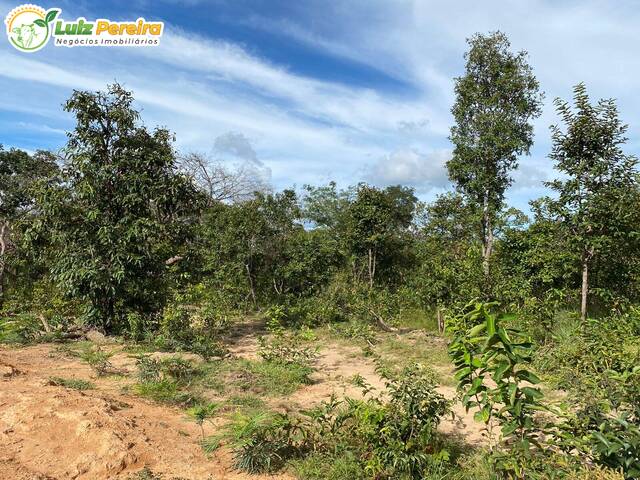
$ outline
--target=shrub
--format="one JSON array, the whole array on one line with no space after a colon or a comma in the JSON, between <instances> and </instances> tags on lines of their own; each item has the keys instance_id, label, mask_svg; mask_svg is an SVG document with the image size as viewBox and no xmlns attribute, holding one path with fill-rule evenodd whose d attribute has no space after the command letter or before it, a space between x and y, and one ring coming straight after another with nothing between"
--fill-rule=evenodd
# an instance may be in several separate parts
<instances>
[{"instance_id":1,"label":"shrub","mask_svg":"<svg viewBox=\"0 0 640 480\"><path fill-rule=\"evenodd\" d=\"M223 354L225 350L220 346L219 337L228 327L234 312L224 297L222 293L203 284L197 284L182 292L176 293L173 300L164 309L159 321L159 333L153 337L153 343L164 350L183 351L191 351L207 358Z\"/></svg>"},{"instance_id":2,"label":"shrub","mask_svg":"<svg viewBox=\"0 0 640 480\"><path fill-rule=\"evenodd\" d=\"M354 478L368 478L389 479L408 478L421 479L429 467L449 459L448 452L440 447L436 430L441 418L449 411L449 403L436 391L433 374L420 365L413 365L403 371L401 375L388 381L386 401L383 397L358 400L347 398L341 401L334 398L304 413L304 417L296 418L289 415L260 413L255 416L237 416L225 436L235 452L238 467L251 472L270 471L279 468L289 459L306 458L297 462L298 468L309 468L314 457L321 456L343 459L335 463L341 464L342 474L353 472ZM216 447L218 443L211 441L208 445Z\"/></svg>"},{"instance_id":3,"label":"shrub","mask_svg":"<svg viewBox=\"0 0 640 480\"><path fill-rule=\"evenodd\" d=\"M138 357L136 364L138 369L138 378L140 382L156 382L167 379L174 381L179 385L185 385L189 383L193 377L197 375L198 371L191 362L180 357L171 357L163 359L157 359L147 355L142 355Z\"/></svg>"},{"instance_id":4,"label":"shrub","mask_svg":"<svg viewBox=\"0 0 640 480\"><path fill-rule=\"evenodd\" d=\"M214 403L206 403L208 404L197 405L187 410L187 415L196 422L196 424L200 427L202 440L205 441L204 426L205 421L210 421L210 420L218 410L218 405Z\"/></svg>"},{"instance_id":5,"label":"shrub","mask_svg":"<svg viewBox=\"0 0 640 480\"><path fill-rule=\"evenodd\" d=\"M187 407L199 404L203 404L207 402L199 396L191 392L181 390L180 386L175 380L163 379L158 381L142 382L133 386L134 390L137 395L150 399L157 402L183 406Z\"/></svg>"},{"instance_id":6,"label":"shrub","mask_svg":"<svg viewBox=\"0 0 640 480\"><path fill-rule=\"evenodd\" d=\"M506 329L502 324L509 319L504 315L496 315L491 311L497 304L472 302L466 306L460 314L449 321L450 329L454 336L449 349L456 371L455 375L463 404L467 410L477 409L474 418L490 426L493 418L501 425L502 443L508 454L495 450L496 467L501 471L514 474L516 478L525 478L532 454L531 448L538 445L543 431L535 421L535 413L544 409L541 391L532 385L539 383L537 376L527 368L532 356L532 344L516 329Z\"/></svg>"},{"instance_id":7,"label":"shrub","mask_svg":"<svg viewBox=\"0 0 640 480\"><path fill-rule=\"evenodd\" d=\"M301 449L302 439L298 435L297 426L289 415L260 411L249 414L235 413L226 431L221 435L211 437L203 443L206 452L215 451L223 440L232 448L236 467L250 473L272 472L281 468L286 460L294 456Z\"/></svg>"},{"instance_id":8,"label":"shrub","mask_svg":"<svg viewBox=\"0 0 640 480\"><path fill-rule=\"evenodd\" d=\"M307 347L299 347L294 337L282 335L269 340L263 337L259 338L260 349L258 353L265 361L270 362L279 363L285 365L298 365L310 368L317 357L318 350Z\"/></svg>"}]
</instances>

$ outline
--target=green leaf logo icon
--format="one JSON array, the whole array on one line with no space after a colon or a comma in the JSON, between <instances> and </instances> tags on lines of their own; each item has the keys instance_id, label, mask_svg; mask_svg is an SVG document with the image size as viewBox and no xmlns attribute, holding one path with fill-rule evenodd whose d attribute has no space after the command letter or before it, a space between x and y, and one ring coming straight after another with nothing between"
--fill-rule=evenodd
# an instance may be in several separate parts
<instances>
[{"instance_id":1,"label":"green leaf logo icon","mask_svg":"<svg viewBox=\"0 0 640 480\"><path fill-rule=\"evenodd\" d=\"M56 8L45 10L44 8L31 4L25 4L15 8L9 13L5 19L6 30L9 42L17 49L23 52L31 53L42 49L47 43L50 37L53 29L50 24L57 17L61 10Z\"/></svg>"}]
</instances>

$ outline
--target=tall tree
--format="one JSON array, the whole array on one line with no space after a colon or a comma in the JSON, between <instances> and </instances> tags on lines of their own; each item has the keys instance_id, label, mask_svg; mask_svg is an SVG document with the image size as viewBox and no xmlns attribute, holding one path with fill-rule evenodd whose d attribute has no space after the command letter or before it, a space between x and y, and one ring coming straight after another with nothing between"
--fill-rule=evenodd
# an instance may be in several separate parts
<instances>
[{"instance_id":1,"label":"tall tree","mask_svg":"<svg viewBox=\"0 0 640 480\"><path fill-rule=\"evenodd\" d=\"M53 154L45 151L38 151L33 156L24 151L16 149L4 150L0 144L0 306L2 305L5 280L5 274L9 253L15 251L16 245L16 236L18 223L22 221L31 214L34 206L34 188L38 181L52 177L58 170Z\"/></svg>"},{"instance_id":2,"label":"tall tree","mask_svg":"<svg viewBox=\"0 0 640 480\"><path fill-rule=\"evenodd\" d=\"M464 301L480 294L476 290L479 285L482 274L479 270L477 242L477 237L473 224L474 219L473 210L459 193L449 193L438 196L433 202L424 205L419 214L419 241L416 246L420 266L412 279L424 305L435 306L439 331L444 331L443 307Z\"/></svg>"},{"instance_id":3,"label":"tall tree","mask_svg":"<svg viewBox=\"0 0 640 480\"><path fill-rule=\"evenodd\" d=\"M455 121L450 138L454 145L453 157L447 163L449 176L477 212L482 242L483 267L486 286L490 283L490 261L493 248L496 216L502 207L505 192L512 182L510 172L517 168L518 155L528 154L533 141L533 127L530 121L540 115L542 98L537 80L527 62L527 53L523 51L516 53L511 52L509 39L501 31L486 35L476 34L468 40L470 50L465 54L466 64L465 74L455 80L456 100L452 110Z\"/></svg>"},{"instance_id":4,"label":"tall tree","mask_svg":"<svg viewBox=\"0 0 640 480\"><path fill-rule=\"evenodd\" d=\"M39 235L48 237L51 244L51 267L53 278L68 295L87 301L89 321L108 330L116 329L118 319L131 310L146 312L160 307L166 261L175 256L178 249L184 247L184 233L197 203L194 188L184 176L177 173L172 133L161 127L151 131L139 124L139 114L133 107L133 95L115 83L105 92L75 91L65 105L65 110L75 114L76 128L68 134L62 184L41 190L38 204L44 216Z\"/></svg>"},{"instance_id":5,"label":"tall tree","mask_svg":"<svg viewBox=\"0 0 640 480\"><path fill-rule=\"evenodd\" d=\"M567 227L579 249L581 268L581 316L583 320L587 318L590 267L596 256L612 249L619 243L629 238L638 227L634 223L634 209L629 207L637 202L638 183L637 158L623 152L622 147L626 141L627 125L621 122L615 101L611 99L602 99L592 106L584 84L580 83L574 89L574 108L567 102L560 99L555 100L557 111L565 125L565 131L556 125L551 127L553 146L550 156L556 163L556 169L565 175L566 179L549 182L549 186L559 194L556 200L547 199L551 213Z\"/></svg>"}]
</instances>

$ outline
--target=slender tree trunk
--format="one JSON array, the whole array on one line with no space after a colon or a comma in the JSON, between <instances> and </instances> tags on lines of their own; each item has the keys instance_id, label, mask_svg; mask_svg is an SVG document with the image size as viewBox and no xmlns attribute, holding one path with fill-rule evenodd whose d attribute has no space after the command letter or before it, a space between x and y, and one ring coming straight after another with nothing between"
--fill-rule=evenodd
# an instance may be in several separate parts
<instances>
[{"instance_id":1,"label":"slender tree trunk","mask_svg":"<svg viewBox=\"0 0 640 480\"><path fill-rule=\"evenodd\" d=\"M8 227L7 222L3 222L0 228L0 307L2 307L4 298L4 275L6 262L5 257L7 246L7 242L6 238Z\"/></svg>"},{"instance_id":2,"label":"slender tree trunk","mask_svg":"<svg viewBox=\"0 0 640 480\"><path fill-rule=\"evenodd\" d=\"M490 285L490 260L492 252L494 236L493 235L493 227L491 221L489 207L489 196L487 191L484 197L483 204L482 227L482 237L483 244L482 248L483 266L483 270L485 282L485 289Z\"/></svg>"},{"instance_id":3,"label":"slender tree trunk","mask_svg":"<svg viewBox=\"0 0 640 480\"><path fill-rule=\"evenodd\" d=\"M375 255L374 250L370 248L368 251L368 260L369 282L369 288L373 288L374 279L375 273Z\"/></svg>"},{"instance_id":4,"label":"slender tree trunk","mask_svg":"<svg viewBox=\"0 0 640 480\"><path fill-rule=\"evenodd\" d=\"M254 308L257 304L254 286L249 264L245 264L245 267L247 272L249 283L250 288L250 292L254 306Z\"/></svg>"},{"instance_id":5,"label":"slender tree trunk","mask_svg":"<svg viewBox=\"0 0 640 480\"><path fill-rule=\"evenodd\" d=\"M437 309L437 317L438 331L441 335L444 331L445 326L444 322L444 318L442 310L439 306Z\"/></svg>"},{"instance_id":6,"label":"slender tree trunk","mask_svg":"<svg viewBox=\"0 0 640 480\"><path fill-rule=\"evenodd\" d=\"M593 254L593 249L585 249L582 256L582 275L581 298L581 319L584 323L587 317L588 291L589 286L588 282L589 268L589 263Z\"/></svg>"}]
</instances>

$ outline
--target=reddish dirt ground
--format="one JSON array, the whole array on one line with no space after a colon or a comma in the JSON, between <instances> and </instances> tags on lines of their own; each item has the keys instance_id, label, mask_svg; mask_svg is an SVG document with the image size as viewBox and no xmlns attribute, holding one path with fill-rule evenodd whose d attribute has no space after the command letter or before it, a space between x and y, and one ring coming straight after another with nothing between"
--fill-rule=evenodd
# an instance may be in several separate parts
<instances>
[{"instance_id":1,"label":"reddish dirt ground","mask_svg":"<svg viewBox=\"0 0 640 480\"><path fill-rule=\"evenodd\" d=\"M64 354L56 345L43 344L24 348L0 348L0 480L71 479L85 480L126 479L146 467L164 479L221 480L244 479L292 479L290 475L247 475L233 469L230 452L220 449L208 458L198 444L200 437L199 427L187 418L183 410L153 403L124 392L122 387L134 381L135 365L132 356L121 352L111 358L112 364L125 375L118 377L96 377L90 367L80 359ZM376 372L374 364L353 346L333 344L323 346L318 358L312 384L301 388L288 398L273 399L268 402L272 407L285 410L305 408L327 399L332 395L358 397L361 391L348 380L358 374L379 391L383 390L384 382ZM458 404L453 406L457 418L444 421L440 430L462 437L469 444L483 443L482 428ZM248 333L230 344L231 354L241 357L256 358L258 346L254 332ZM59 377L89 380L96 385L96 389L82 391L51 385L50 377ZM224 420L218 419L211 425L207 425L207 435L215 434ZM451 400L456 393L452 387L440 387L441 393Z\"/></svg>"},{"instance_id":2,"label":"reddish dirt ground","mask_svg":"<svg viewBox=\"0 0 640 480\"><path fill-rule=\"evenodd\" d=\"M236 479L288 479L288 475L266 476L249 476L233 470L228 452L220 451L213 457L207 458L198 444L199 427L187 419L183 411L155 404L121 393L121 383L108 378L94 378L90 368L77 359L58 354L50 344L18 349L0 349L0 480L69 479L90 480L127 478L133 473L146 467L168 478L231 480ZM62 387L49 385L48 379L53 376L91 380L98 387L94 390L79 391ZM122 353L112 359L117 367L126 368L128 358ZM209 427L208 434L213 434L215 427Z\"/></svg>"}]
</instances>

